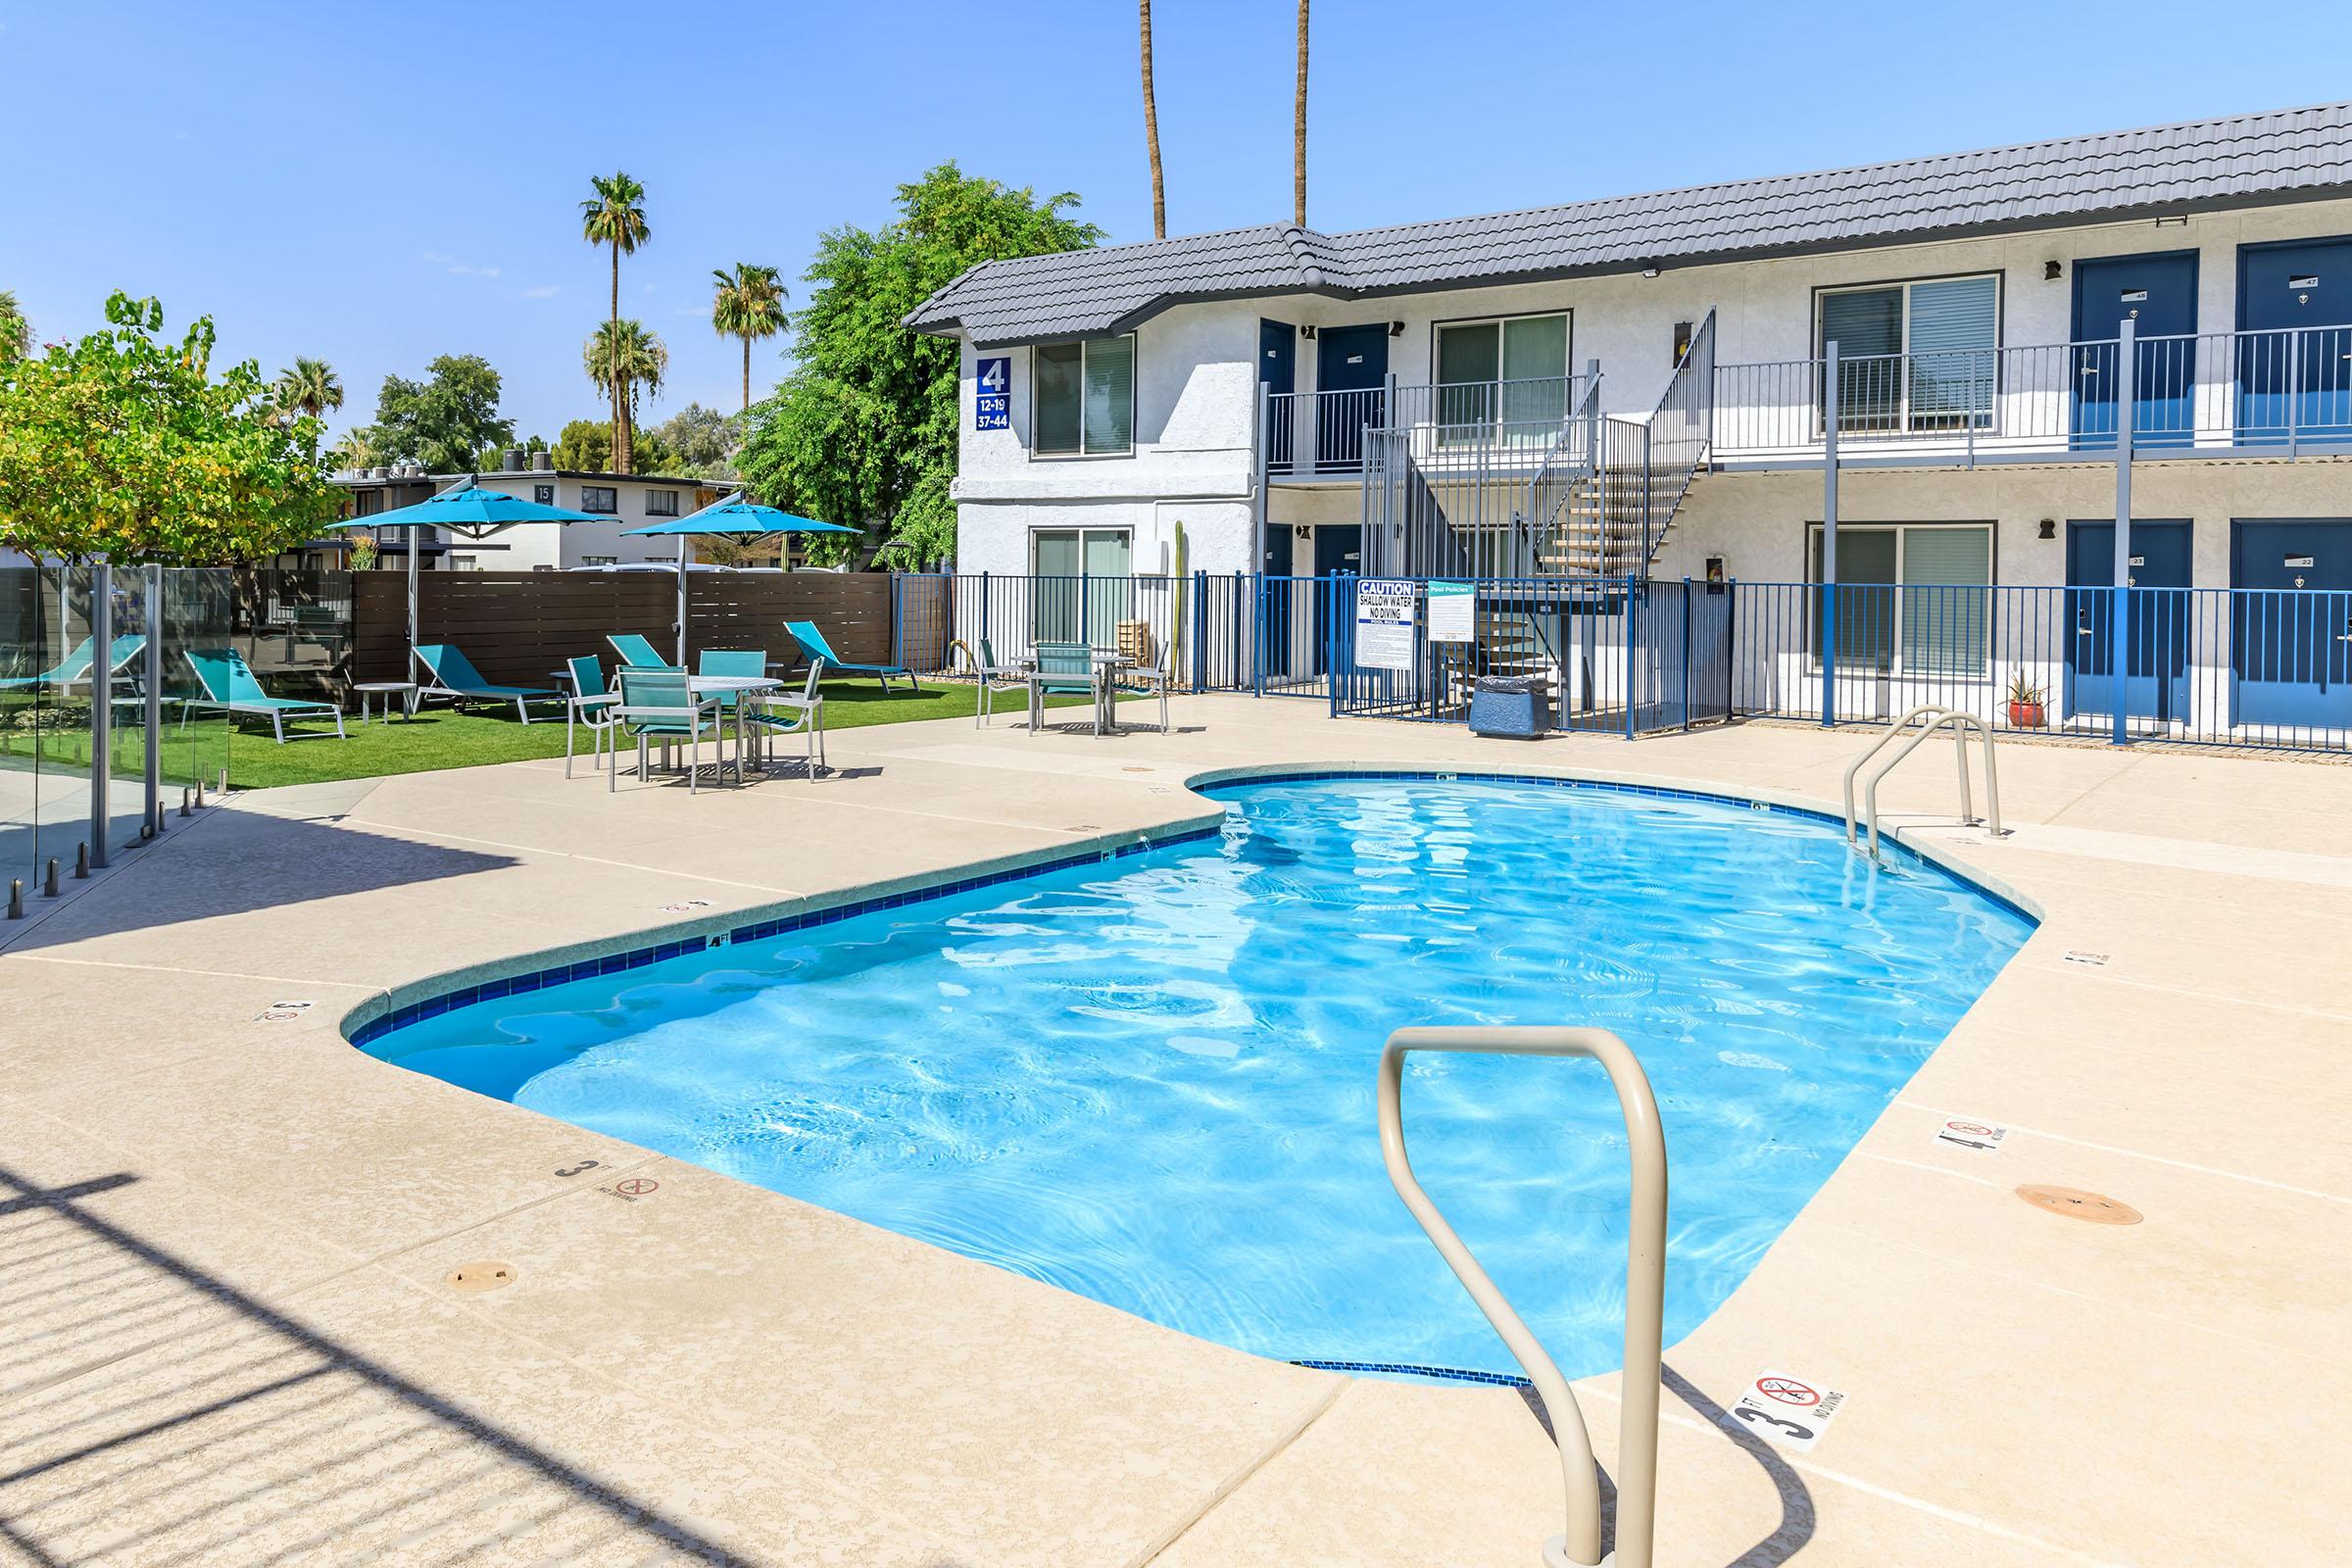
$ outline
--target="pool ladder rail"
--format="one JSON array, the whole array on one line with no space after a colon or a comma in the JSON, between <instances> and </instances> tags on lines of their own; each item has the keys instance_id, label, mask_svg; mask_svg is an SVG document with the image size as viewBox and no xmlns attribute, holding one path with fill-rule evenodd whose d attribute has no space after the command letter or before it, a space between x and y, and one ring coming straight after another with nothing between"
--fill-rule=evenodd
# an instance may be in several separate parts
<instances>
[{"instance_id":1,"label":"pool ladder rail","mask_svg":"<svg viewBox=\"0 0 2352 1568\"><path fill-rule=\"evenodd\" d=\"M1874 860L1880 858L1881 827L1876 796L1882 779L1939 729L1949 727L1953 734L1960 805L1959 826L1972 826L1981 821L1974 812L1967 734L1973 729L1982 740L1988 814L1984 821L1989 835L1995 839L2007 836L2001 816L1993 731L1982 719L1957 709L1932 704L1913 708L1878 738L1845 771L1842 786L1846 841L1855 846L1860 828L1867 827L1868 854ZM1856 808L1856 779L1867 764L1899 740L1906 743L1870 774L1863 789L1860 812ZM1914 733L1910 726L1924 719L1922 726Z\"/></svg>"},{"instance_id":2,"label":"pool ladder rail","mask_svg":"<svg viewBox=\"0 0 2352 1568\"><path fill-rule=\"evenodd\" d=\"M1652 1568L1654 1540L1667 1201L1667 1161L1662 1127L1648 1079L1634 1054L1617 1035L1597 1028L1544 1027L1401 1028L1387 1041L1379 1067L1378 1107L1381 1144L1390 1179L1407 1207L1534 1384L1552 1427L1565 1486L1566 1530L1543 1543L1544 1568ZM1598 1472L1581 1406L1555 1364L1415 1179L1404 1149L1399 1092L1405 1056L1413 1052L1591 1057L1601 1064L1615 1090L1627 1129L1632 1177L1614 1551L1602 1558Z\"/></svg>"}]
</instances>

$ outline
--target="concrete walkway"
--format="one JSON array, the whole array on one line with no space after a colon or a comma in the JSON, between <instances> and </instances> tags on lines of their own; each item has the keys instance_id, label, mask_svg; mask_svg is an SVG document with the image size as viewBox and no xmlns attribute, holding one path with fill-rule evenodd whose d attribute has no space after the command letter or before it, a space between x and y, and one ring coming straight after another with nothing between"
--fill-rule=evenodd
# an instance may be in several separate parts
<instances>
[{"instance_id":1,"label":"concrete walkway","mask_svg":"<svg viewBox=\"0 0 2352 1568\"><path fill-rule=\"evenodd\" d=\"M844 731L832 747L844 776L696 795L528 763L254 795L213 811L0 943L0 1563L390 1563L1300 1564L1530 1563L1559 1520L1557 1466L1537 1416L1511 1390L1407 1388L1266 1363L864 1225L368 1058L336 1031L352 1006L467 965L716 922L747 908L1134 835L1203 813L1184 781L1212 767L1337 762L1578 772L1829 803L1865 734L1760 725L1639 742L1580 737L1524 747L1413 724L1325 719L1318 704L1207 697L1178 703L1179 734L1102 738L949 723ZM1887 791L1902 831L2004 882L2045 912L2042 927L1722 1309L1670 1351L1660 1562L1673 1565L2339 1563L2352 1533L2352 769L2257 758L2015 745L2002 752L2007 842L1947 826L1949 768L1916 761ZM1815 1451L1792 1455L1724 1412L1768 1368L1843 1392L1845 1406ZM2012 1190L2034 1182L2104 1193L2145 1213L2139 1225L2095 1225L2029 1206ZM1613 1379L1579 1385L1604 1464L1615 1458ZM1950 1116L2011 1129L1990 1154L1935 1139Z\"/></svg>"}]
</instances>

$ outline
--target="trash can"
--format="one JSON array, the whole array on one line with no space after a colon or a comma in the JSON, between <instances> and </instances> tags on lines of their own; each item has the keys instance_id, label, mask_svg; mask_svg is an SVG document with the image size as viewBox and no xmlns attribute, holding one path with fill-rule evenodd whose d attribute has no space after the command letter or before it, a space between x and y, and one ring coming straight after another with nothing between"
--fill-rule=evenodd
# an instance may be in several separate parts
<instances>
[{"instance_id":1,"label":"trash can","mask_svg":"<svg viewBox=\"0 0 2352 1568\"><path fill-rule=\"evenodd\" d=\"M1547 684L1537 676L1483 676L1474 681L1467 727L1477 735L1539 738L1550 730Z\"/></svg>"}]
</instances>

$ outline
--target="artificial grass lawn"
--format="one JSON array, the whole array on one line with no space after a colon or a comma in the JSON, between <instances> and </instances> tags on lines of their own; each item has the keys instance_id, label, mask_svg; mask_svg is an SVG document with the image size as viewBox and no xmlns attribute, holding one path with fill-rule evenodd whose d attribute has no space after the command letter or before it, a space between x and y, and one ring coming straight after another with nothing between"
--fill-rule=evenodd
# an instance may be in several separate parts
<instances>
[{"instance_id":1,"label":"artificial grass lawn","mask_svg":"<svg viewBox=\"0 0 2352 1568\"><path fill-rule=\"evenodd\" d=\"M519 724L510 705L499 710L473 705L460 710L438 702L420 710L414 721L396 716L364 724L346 715L347 740L296 741L278 747L267 727L239 726L229 746L231 786L244 789L437 770L564 756L566 730L561 704L536 705L530 725ZM874 724L971 716L976 709L974 686L926 682L918 694L898 683L887 697L873 680L843 680L823 683L827 732ZM1023 722L1025 701L1015 693L999 695L994 710L998 721ZM797 735L770 739L790 756L802 743ZM591 739L584 729L575 738L579 756L587 757ZM1084 706L1086 698L1053 699L1052 707ZM317 724L288 725L312 734Z\"/></svg>"}]
</instances>

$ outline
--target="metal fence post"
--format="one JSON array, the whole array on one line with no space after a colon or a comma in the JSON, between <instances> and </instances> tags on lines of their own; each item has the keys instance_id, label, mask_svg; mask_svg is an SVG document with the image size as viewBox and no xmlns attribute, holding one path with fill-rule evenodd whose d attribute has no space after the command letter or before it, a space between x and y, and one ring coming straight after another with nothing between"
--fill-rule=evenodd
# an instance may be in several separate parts
<instances>
[{"instance_id":1,"label":"metal fence post","mask_svg":"<svg viewBox=\"0 0 2352 1568\"><path fill-rule=\"evenodd\" d=\"M145 728L143 768L145 820L158 821L162 808L161 776L161 735L165 623L163 611L164 573L161 564L150 564L144 568L146 602L143 619L146 639L143 650L143 716Z\"/></svg>"},{"instance_id":2,"label":"metal fence post","mask_svg":"<svg viewBox=\"0 0 2352 1568\"><path fill-rule=\"evenodd\" d=\"M1336 718L1342 711L1342 673L1338 656L1340 641L1339 617L1340 613L1339 587L1342 576L1335 572L1316 580L1316 593L1323 597L1325 629L1323 655L1329 715Z\"/></svg>"},{"instance_id":3,"label":"metal fence post","mask_svg":"<svg viewBox=\"0 0 2352 1568\"><path fill-rule=\"evenodd\" d=\"M90 840L92 867L103 868L109 865L113 646L111 563L101 560L90 566L91 716Z\"/></svg>"},{"instance_id":4,"label":"metal fence post","mask_svg":"<svg viewBox=\"0 0 2352 1568\"><path fill-rule=\"evenodd\" d=\"M1197 569L1194 574L1193 612L1194 615L1193 655L1194 668L1193 690L1197 693L1207 689L1208 659L1206 637L1209 621L1207 602L1207 575L1204 570Z\"/></svg>"},{"instance_id":5,"label":"metal fence post","mask_svg":"<svg viewBox=\"0 0 2352 1568\"><path fill-rule=\"evenodd\" d=\"M1625 626L1625 654L1622 663L1621 681L1626 710L1626 739L1633 740L1637 735L1635 663L1640 648L1636 594L1637 579L1629 572L1626 582L1624 620Z\"/></svg>"},{"instance_id":6,"label":"metal fence post","mask_svg":"<svg viewBox=\"0 0 2352 1568\"><path fill-rule=\"evenodd\" d=\"M1271 386L1264 379L1255 382L1254 416L1251 440L1251 466L1253 478L1253 548L1251 571L1263 574L1267 557L1267 535L1269 516ZM1295 452L1292 471L1296 471Z\"/></svg>"},{"instance_id":7,"label":"metal fence post","mask_svg":"<svg viewBox=\"0 0 2352 1568\"><path fill-rule=\"evenodd\" d=\"M981 575L981 593L980 635L984 643L991 640L990 597L991 587L991 573L984 569Z\"/></svg>"},{"instance_id":8,"label":"metal fence post","mask_svg":"<svg viewBox=\"0 0 2352 1568\"><path fill-rule=\"evenodd\" d=\"M1682 580L1683 599L1682 608L1682 666L1681 691L1682 728L1688 730L1690 726L1690 658L1692 644L1690 626L1692 608L1690 578L1686 575Z\"/></svg>"},{"instance_id":9,"label":"metal fence post","mask_svg":"<svg viewBox=\"0 0 2352 1568\"><path fill-rule=\"evenodd\" d=\"M1838 474L1838 430L1840 419L1839 355L1838 341L1831 340L1824 345L1823 381L1825 404L1824 446L1824 512L1821 634L1822 693L1822 724L1827 728L1836 724L1836 675L1838 612L1837 588Z\"/></svg>"},{"instance_id":10,"label":"metal fence post","mask_svg":"<svg viewBox=\"0 0 2352 1568\"><path fill-rule=\"evenodd\" d=\"M2135 357L2135 322L2128 317L2120 323L2118 366L2116 470L2116 499L2113 550L2113 597L2110 661L2113 744L2128 743L2128 672L2131 560L2132 478L2136 395Z\"/></svg>"}]
</instances>

